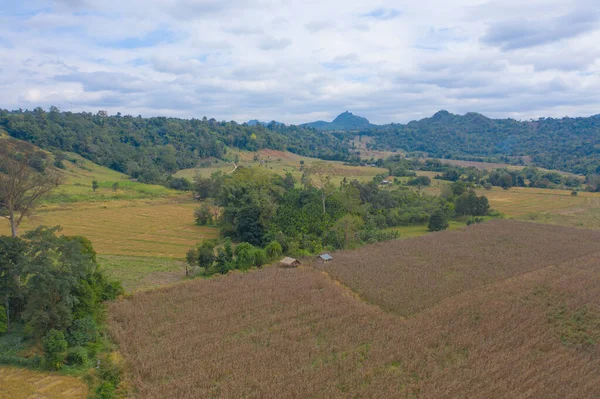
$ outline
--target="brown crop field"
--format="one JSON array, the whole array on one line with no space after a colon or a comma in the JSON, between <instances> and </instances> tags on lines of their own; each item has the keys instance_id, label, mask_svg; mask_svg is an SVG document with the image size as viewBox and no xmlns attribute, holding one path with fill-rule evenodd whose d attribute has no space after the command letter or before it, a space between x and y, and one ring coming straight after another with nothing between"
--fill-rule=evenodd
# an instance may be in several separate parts
<instances>
[{"instance_id":1,"label":"brown crop field","mask_svg":"<svg viewBox=\"0 0 600 399\"><path fill-rule=\"evenodd\" d=\"M600 252L600 232L596 231L505 220L497 220L452 231L435 233L409 240L399 240L375 244L352 251L342 251L335 254L335 261L324 265L314 264L318 268L326 272L334 279L346 285L366 300L402 316L410 316L436 304L444 299L481 286L499 281L552 264L583 256Z\"/></svg>"},{"instance_id":2,"label":"brown crop field","mask_svg":"<svg viewBox=\"0 0 600 399\"><path fill-rule=\"evenodd\" d=\"M414 316L407 319L364 302L344 286L314 268L282 269L272 267L244 274L234 274L210 280L198 280L135 294L112 304L109 314L112 333L128 363L130 381L138 398L218 398L379 398L402 397L444 398L469 397L494 398L592 398L600 396L600 254L599 233L577 229L504 221L470 227L464 231L446 232L415 239L370 246L356 251L356 266L351 265L350 253L337 253L327 269L332 276L346 268L352 271L344 284L357 286L360 297L371 295L373 304L378 302L380 285L392 299L383 305ZM400 271L403 249L410 263ZM461 256L455 246L467 252Z\"/></svg>"}]
</instances>

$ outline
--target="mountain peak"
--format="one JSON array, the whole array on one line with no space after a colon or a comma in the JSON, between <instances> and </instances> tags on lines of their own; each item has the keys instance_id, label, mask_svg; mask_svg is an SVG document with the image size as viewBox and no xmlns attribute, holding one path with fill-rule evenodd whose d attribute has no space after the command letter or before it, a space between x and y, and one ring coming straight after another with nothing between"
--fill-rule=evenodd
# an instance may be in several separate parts
<instances>
[{"instance_id":1,"label":"mountain peak","mask_svg":"<svg viewBox=\"0 0 600 399\"><path fill-rule=\"evenodd\" d=\"M337 116L332 122L326 122L322 121L307 123L301 126L314 128L318 130L324 130L328 131L335 130L355 130L366 129L374 127L366 118L355 115L349 111L345 111Z\"/></svg>"}]
</instances>

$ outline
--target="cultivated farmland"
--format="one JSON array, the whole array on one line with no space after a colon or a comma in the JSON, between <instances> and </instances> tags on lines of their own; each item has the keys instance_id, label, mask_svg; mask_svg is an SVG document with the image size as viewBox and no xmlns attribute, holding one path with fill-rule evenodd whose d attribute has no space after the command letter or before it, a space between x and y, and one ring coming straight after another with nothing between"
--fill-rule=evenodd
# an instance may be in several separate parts
<instances>
[{"instance_id":1,"label":"cultivated farmland","mask_svg":"<svg viewBox=\"0 0 600 399\"><path fill-rule=\"evenodd\" d=\"M379 284L386 279L394 283L397 289L386 292L393 299L381 303L393 313L365 302L335 280L312 268L285 269L272 268L142 292L112 304L110 315L111 329L130 367L129 378L139 398L188 397L258 398L269 397L414 397L437 398L474 397L515 398L544 397L580 398L600 396L600 267L600 246L597 232L505 221L472 227L462 232L446 232L417 239L388 243L388 247L370 246L355 252L358 266L354 267L345 253L338 253L326 268L335 278L334 269L350 268L352 280L342 281L350 286L360 281L358 293L373 303L380 302ZM398 262L401 247L409 253L410 266L404 269L407 281L391 267L382 264ZM458 245L468 254L453 263L442 258L456 256L451 247ZM410 284L421 284L429 278L429 284L410 291ZM422 250L421 258L409 247L411 243ZM401 313L414 315L409 318L399 317ZM510 239L510 234L524 240Z\"/></svg>"},{"instance_id":2,"label":"cultivated farmland","mask_svg":"<svg viewBox=\"0 0 600 399\"><path fill-rule=\"evenodd\" d=\"M59 399L85 399L88 395L88 386L81 380L73 377L57 375L10 367L0 367L0 399L30 398Z\"/></svg>"},{"instance_id":3,"label":"cultivated farmland","mask_svg":"<svg viewBox=\"0 0 600 399\"><path fill-rule=\"evenodd\" d=\"M343 251L336 253L335 262L314 265L349 287L363 298L401 316L410 316L436 304L446 298L549 265L564 262L570 259L600 252L600 232L596 231L505 220L496 220L454 231L435 233L410 240L399 240L374 244L352 251Z\"/></svg>"}]
</instances>

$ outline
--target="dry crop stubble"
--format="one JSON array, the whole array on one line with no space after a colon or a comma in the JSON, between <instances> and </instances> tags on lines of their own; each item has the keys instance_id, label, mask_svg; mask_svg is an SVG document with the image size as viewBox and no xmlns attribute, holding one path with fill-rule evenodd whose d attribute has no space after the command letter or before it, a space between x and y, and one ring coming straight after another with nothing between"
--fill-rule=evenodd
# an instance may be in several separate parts
<instances>
[{"instance_id":1,"label":"dry crop stubble","mask_svg":"<svg viewBox=\"0 0 600 399\"><path fill-rule=\"evenodd\" d=\"M510 221L500 221L473 227L461 232L444 232L413 240L384 243L354 251L374 262L351 266L345 252L337 254L326 269L350 268L351 282L361 297L414 317L403 318L362 301L339 282L310 267L286 270L272 267L243 274L233 274L209 280L194 281L132 295L113 304L109 312L111 331L129 365L129 377L140 398L187 397L243 398L313 397L318 398L379 398L402 397L444 398L469 397L502 398L591 398L600 396L600 267L599 232ZM385 265L411 242L423 253L412 252L410 265L400 274ZM387 280L392 288L380 292L378 285ZM359 278L383 272L383 278Z\"/></svg>"},{"instance_id":2,"label":"dry crop stubble","mask_svg":"<svg viewBox=\"0 0 600 399\"><path fill-rule=\"evenodd\" d=\"M589 230L506 220L497 220L474 225L461 230L441 232L413 239L384 242L366 246L354 251L341 251L335 254L333 262L313 265L359 294L364 299L400 316L411 316L439 302L445 298L542 267L587 255L600 252L600 231Z\"/></svg>"},{"instance_id":3,"label":"dry crop stubble","mask_svg":"<svg viewBox=\"0 0 600 399\"><path fill-rule=\"evenodd\" d=\"M404 319L384 312L357 299L334 281L310 268L285 270L272 268L205 281L194 281L172 287L135 294L112 305L110 315L112 332L130 366L132 383L142 398L174 397L265 398L296 397L351 397L378 398L401 397L449 398L464 397L513 398L548 397L575 398L597 397L600 393L600 354L597 342L600 331L600 259L598 255L590 255L538 268L443 299L412 318Z\"/></svg>"}]
</instances>

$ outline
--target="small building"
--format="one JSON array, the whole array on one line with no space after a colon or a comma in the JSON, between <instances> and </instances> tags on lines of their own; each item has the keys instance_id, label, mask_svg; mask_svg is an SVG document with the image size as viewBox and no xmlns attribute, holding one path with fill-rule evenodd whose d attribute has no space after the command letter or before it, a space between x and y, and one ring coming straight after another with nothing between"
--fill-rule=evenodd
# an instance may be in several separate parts
<instances>
[{"instance_id":1,"label":"small building","mask_svg":"<svg viewBox=\"0 0 600 399\"><path fill-rule=\"evenodd\" d=\"M330 254L326 253L318 256L320 262L321 261L322 263L326 263L332 260L333 258Z\"/></svg>"},{"instance_id":2,"label":"small building","mask_svg":"<svg viewBox=\"0 0 600 399\"><path fill-rule=\"evenodd\" d=\"M281 267L289 268L293 268L297 267L302 263L297 259L296 259L289 257L284 257L286 258L282 259L279 263Z\"/></svg>"},{"instance_id":3,"label":"small building","mask_svg":"<svg viewBox=\"0 0 600 399\"><path fill-rule=\"evenodd\" d=\"M393 184L388 180L383 180L381 183L381 185L388 185Z\"/></svg>"}]
</instances>

